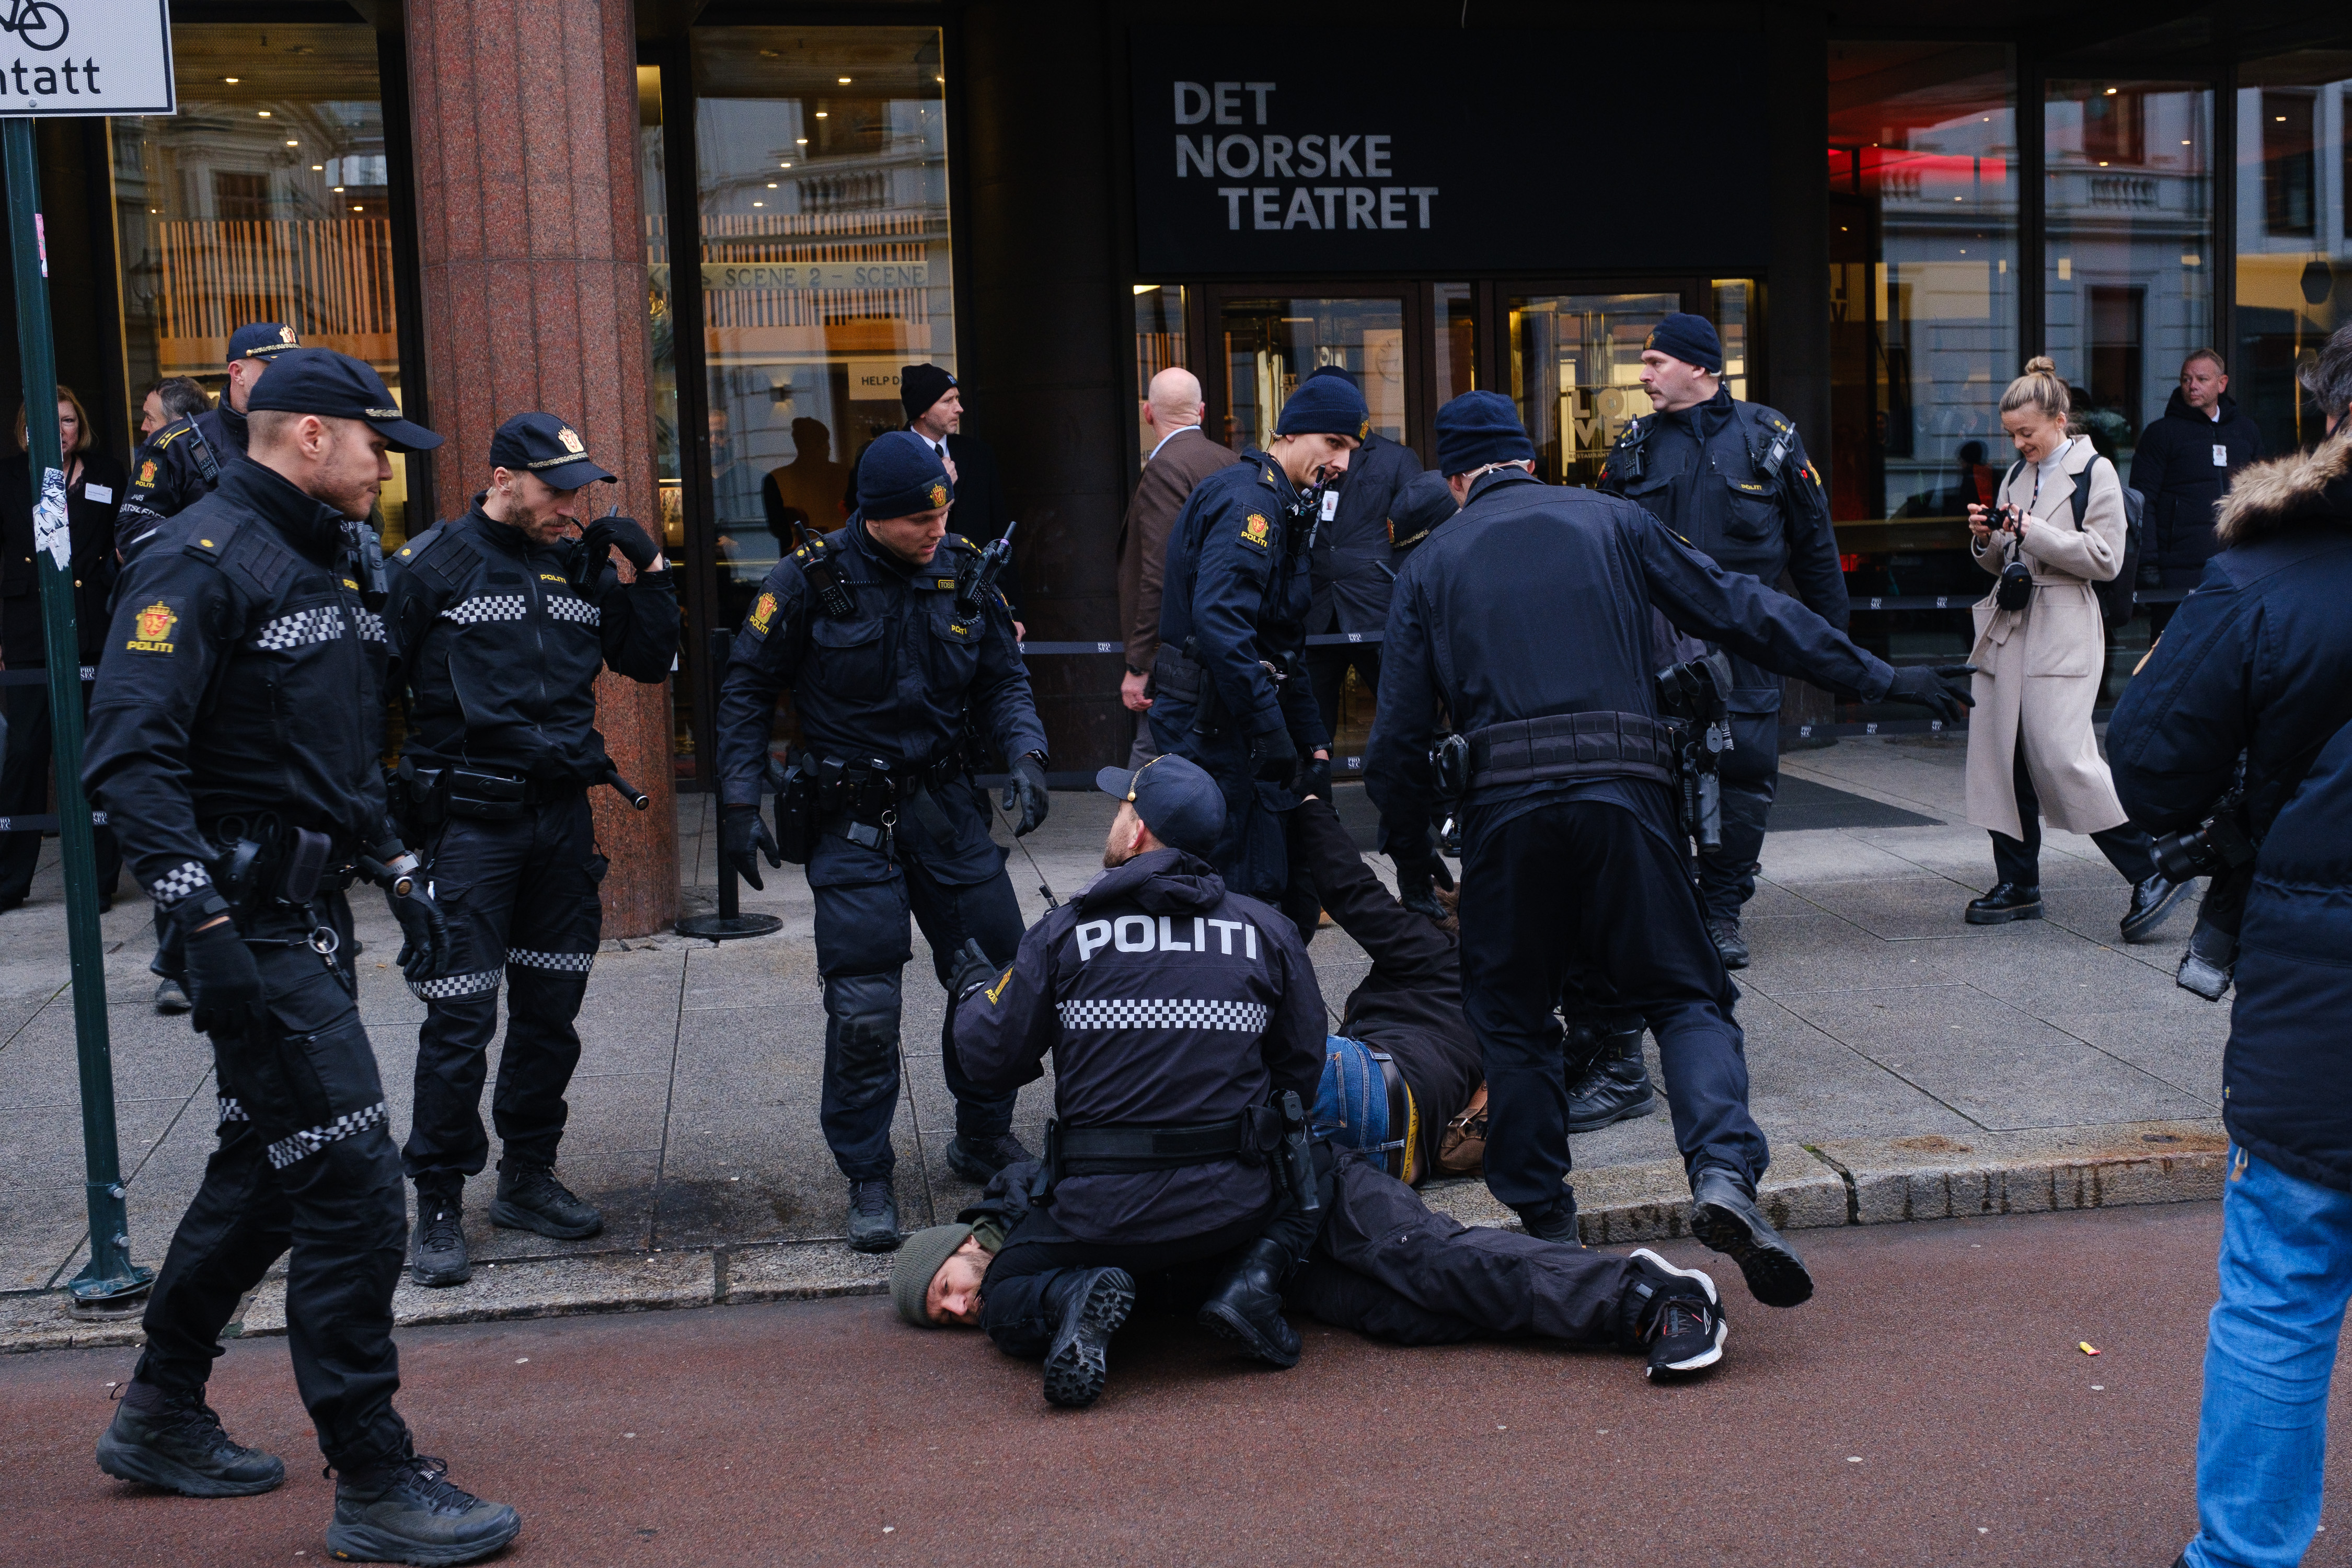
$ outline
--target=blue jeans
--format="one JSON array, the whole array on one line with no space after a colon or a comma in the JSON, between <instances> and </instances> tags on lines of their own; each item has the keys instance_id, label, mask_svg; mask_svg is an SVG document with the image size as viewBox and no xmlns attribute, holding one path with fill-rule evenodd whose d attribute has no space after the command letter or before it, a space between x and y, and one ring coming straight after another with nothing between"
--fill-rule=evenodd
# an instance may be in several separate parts
<instances>
[{"instance_id":1,"label":"blue jeans","mask_svg":"<svg viewBox=\"0 0 2352 1568\"><path fill-rule=\"evenodd\" d=\"M2190 1568L2289 1568L2302 1561L2320 1520L2327 1404L2347 1296L2352 1294L2352 1194L2300 1181L2232 1147L2224 1200L2224 1228L2219 1264L2221 1296L2210 1315L2197 1463L2200 1531L2184 1554Z\"/></svg>"}]
</instances>

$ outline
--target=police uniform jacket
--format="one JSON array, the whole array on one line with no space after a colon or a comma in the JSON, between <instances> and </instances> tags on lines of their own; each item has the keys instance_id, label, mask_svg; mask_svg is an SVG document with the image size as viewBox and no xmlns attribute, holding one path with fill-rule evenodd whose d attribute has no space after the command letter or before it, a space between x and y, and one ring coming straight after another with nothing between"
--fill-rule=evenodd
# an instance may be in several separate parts
<instances>
[{"instance_id":1,"label":"police uniform jacket","mask_svg":"<svg viewBox=\"0 0 2352 1568\"><path fill-rule=\"evenodd\" d=\"M1045 1058L1053 1056L1057 1117L1065 1127L1188 1126L1229 1120L1286 1089L1310 1105L1322 1071L1328 1020L1314 970L1289 921L1264 902L1231 893L1206 863L1175 849L1157 849L1112 870L1026 932L1012 968L963 999L956 1016L955 1044L965 1070L982 1093L1009 1094L1041 1077ZM1277 1166L1223 1159L1167 1171L1063 1177L1052 1190L1054 1217L1078 1240L1139 1245L1195 1237L1266 1210L1275 1195Z\"/></svg>"},{"instance_id":2,"label":"police uniform jacket","mask_svg":"<svg viewBox=\"0 0 2352 1568\"><path fill-rule=\"evenodd\" d=\"M1303 555L1314 516L1272 457L1253 449L1197 484L1170 536L1163 584L1160 661L1163 669L1181 659L1189 640L1201 678L1213 681L1235 731L1244 736L1266 735L1286 727L1303 752L1328 743L1308 682L1296 678L1277 684L1263 665L1295 662L1302 648L1311 586ZM1181 677L1158 682L1164 695L1191 684Z\"/></svg>"},{"instance_id":3,"label":"police uniform jacket","mask_svg":"<svg viewBox=\"0 0 2352 1568\"><path fill-rule=\"evenodd\" d=\"M1399 493L1423 471L1417 454L1408 447L1377 435L1366 435L1338 486L1336 517L1316 529L1310 558L1311 605L1305 629L1310 633L1379 631L1384 625L1393 583L1395 552L1388 521Z\"/></svg>"},{"instance_id":4,"label":"police uniform jacket","mask_svg":"<svg viewBox=\"0 0 2352 1568\"><path fill-rule=\"evenodd\" d=\"M1391 843L1424 843L1434 784L1428 752L1442 711L1466 735L1506 721L1593 711L1631 714L1654 721L1652 606L1679 626L1720 644L1736 657L1875 701L1892 683L1894 670L1797 601L1708 559L1634 502L1592 490L1543 485L1523 470L1508 468L1479 479L1464 510L1406 557L1385 631L1378 719L1368 747L1364 774ZM1663 812L1666 791L1591 775L1512 783L1475 791L1465 832L1506 821L1547 799L1594 792Z\"/></svg>"},{"instance_id":5,"label":"police uniform jacket","mask_svg":"<svg viewBox=\"0 0 2352 1568\"><path fill-rule=\"evenodd\" d=\"M478 498L466 515L426 531L388 559L390 594L384 607L398 683L407 697L407 754L427 767L460 763L546 781L598 783L610 763L594 723L594 679L603 667L646 684L667 679L678 644L678 614L671 573L648 571L625 584L611 560L591 561L574 540L534 546L520 528L489 519Z\"/></svg>"},{"instance_id":6,"label":"police uniform jacket","mask_svg":"<svg viewBox=\"0 0 2352 1568\"><path fill-rule=\"evenodd\" d=\"M129 485L117 519L116 544L125 560L167 519L179 514L215 488L231 462L247 452L248 417L224 403L215 408L179 418L157 431L133 457Z\"/></svg>"},{"instance_id":7,"label":"police uniform jacket","mask_svg":"<svg viewBox=\"0 0 2352 1568\"><path fill-rule=\"evenodd\" d=\"M125 478L120 462L100 451L85 451L80 479L67 489L67 502L79 659L84 665L97 665L107 638L110 601L117 573L113 554L114 523ZM0 465L0 660L12 668L45 668L47 659L29 459L22 453Z\"/></svg>"},{"instance_id":8,"label":"police uniform jacket","mask_svg":"<svg viewBox=\"0 0 2352 1568\"><path fill-rule=\"evenodd\" d=\"M225 468L219 488L184 512L184 526L133 558L121 583L90 710L84 759L84 785L105 808L135 877L165 905L206 885L215 846L205 830L223 817L273 814L284 826L330 834L341 851L378 847L399 837L387 820L380 754L382 697L376 656L384 632L345 573L346 520L268 468L239 458Z\"/></svg>"},{"instance_id":9,"label":"police uniform jacket","mask_svg":"<svg viewBox=\"0 0 2352 1568\"><path fill-rule=\"evenodd\" d=\"M1627 427L1605 464L1599 488L1637 501L1696 550L1727 571L1751 575L1770 587L1788 571L1800 601L1841 631L1849 624L1850 604L1825 497L1792 424L1774 409L1734 399L1726 387L1714 399L1691 410L1647 415ZM1734 712L1778 712L1782 689L1770 673L1734 655Z\"/></svg>"}]
</instances>

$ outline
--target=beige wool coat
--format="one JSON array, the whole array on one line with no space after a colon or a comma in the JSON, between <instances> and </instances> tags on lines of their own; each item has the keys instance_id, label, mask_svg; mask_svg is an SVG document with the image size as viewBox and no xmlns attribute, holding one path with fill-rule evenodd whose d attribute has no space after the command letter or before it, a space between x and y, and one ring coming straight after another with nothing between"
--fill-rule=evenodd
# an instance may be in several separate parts
<instances>
[{"instance_id":1,"label":"beige wool coat","mask_svg":"<svg viewBox=\"0 0 2352 1568\"><path fill-rule=\"evenodd\" d=\"M2034 498L2033 465L2027 465L1999 494L1998 504L2031 505L2032 517L2020 550L2034 576L2031 600L2022 611L2001 611L1991 591L1972 608L1975 639L1969 661L1979 669L1973 681L1964 799L1970 824L2013 837L2023 837L2012 780L2014 748L2021 744L2044 820L2057 829L2087 835L2121 826L2127 821L2094 733L2092 715L2105 668L2105 626L2092 584L2115 578L2121 568L2126 532L2121 481L2112 463L2098 457L2090 440L2078 437L2061 459L2061 468ZM1982 547L1970 546L1980 568L1997 577L2009 559L2011 536L1996 530ZM2082 529L2075 528L2071 497L2084 483L2091 487Z\"/></svg>"}]
</instances>

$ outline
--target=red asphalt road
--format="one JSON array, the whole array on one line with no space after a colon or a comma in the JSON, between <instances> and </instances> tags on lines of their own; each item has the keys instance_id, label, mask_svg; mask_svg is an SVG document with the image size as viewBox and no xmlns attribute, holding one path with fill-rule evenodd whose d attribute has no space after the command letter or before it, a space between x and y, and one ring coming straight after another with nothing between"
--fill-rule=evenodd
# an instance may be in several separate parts
<instances>
[{"instance_id":1,"label":"red asphalt road","mask_svg":"<svg viewBox=\"0 0 2352 1568\"><path fill-rule=\"evenodd\" d=\"M2194 1529L2192 1460L2205 1314L2211 1301L2218 1205L1815 1232L1800 1237L1822 1287L1813 1303L1787 1313L1754 1306L1727 1266L1728 1363L1707 1383L1654 1389L1633 1358L1517 1344L1402 1350L1308 1324L1307 1361L1286 1374L1239 1364L1185 1323L1150 1322L1120 1337L1105 1400L1089 1413L1050 1410L1033 1366L1001 1357L975 1334L909 1330L880 1298L406 1331L401 1404L425 1451L448 1457L459 1484L521 1508L526 1530L500 1562L521 1564L1099 1563L2115 1564L2165 1568ZM279 1339L233 1343L210 1395L236 1435L289 1458L289 1484L257 1500L198 1501L150 1493L102 1477L89 1456L131 1352L47 1352L1 1362L0 1500L8 1562L201 1564L320 1563L331 1500ZM2343 1549L2323 1533L2310 1564L2352 1563L2352 1526ZM1686 1242L1662 1249L1685 1263L1712 1256Z\"/></svg>"}]
</instances>

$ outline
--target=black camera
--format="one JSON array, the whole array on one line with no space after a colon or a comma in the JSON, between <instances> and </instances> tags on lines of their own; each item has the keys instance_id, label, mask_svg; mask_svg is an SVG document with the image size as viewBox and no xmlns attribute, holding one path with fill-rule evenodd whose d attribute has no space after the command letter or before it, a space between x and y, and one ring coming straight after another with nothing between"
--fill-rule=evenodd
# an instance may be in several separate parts
<instances>
[{"instance_id":1,"label":"black camera","mask_svg":"<svg viewBox=\"0 0 2352 1568\"><path fill-rule=\"evenodd\" d=\"M2210 879L2200 904L2196 926L2176 973L2176 984L2208 1000L2220 1000L2232 984L2239 932L2259 844L2245 813L2245 758L2242 753L2231 785L2214 804L2210 815L2194 828L2155 839L2151 852L2161 874L2176 883L2200 876Z\"/></svg>"},{"instance_id":2,"label":"black camera","mask_svg":"<svg viewBox=\"0 0 2352 1568\"><path fill-rule=\"evenodd\" d=\"M2241 819L2234 798L2225 797L2226 806L2195 828L2154 839L2151 852L2159 869L2169 881L2180 882L2198 877L2221 877L2252 861L2257 847Z\"/></svg>"}]
</instances>

